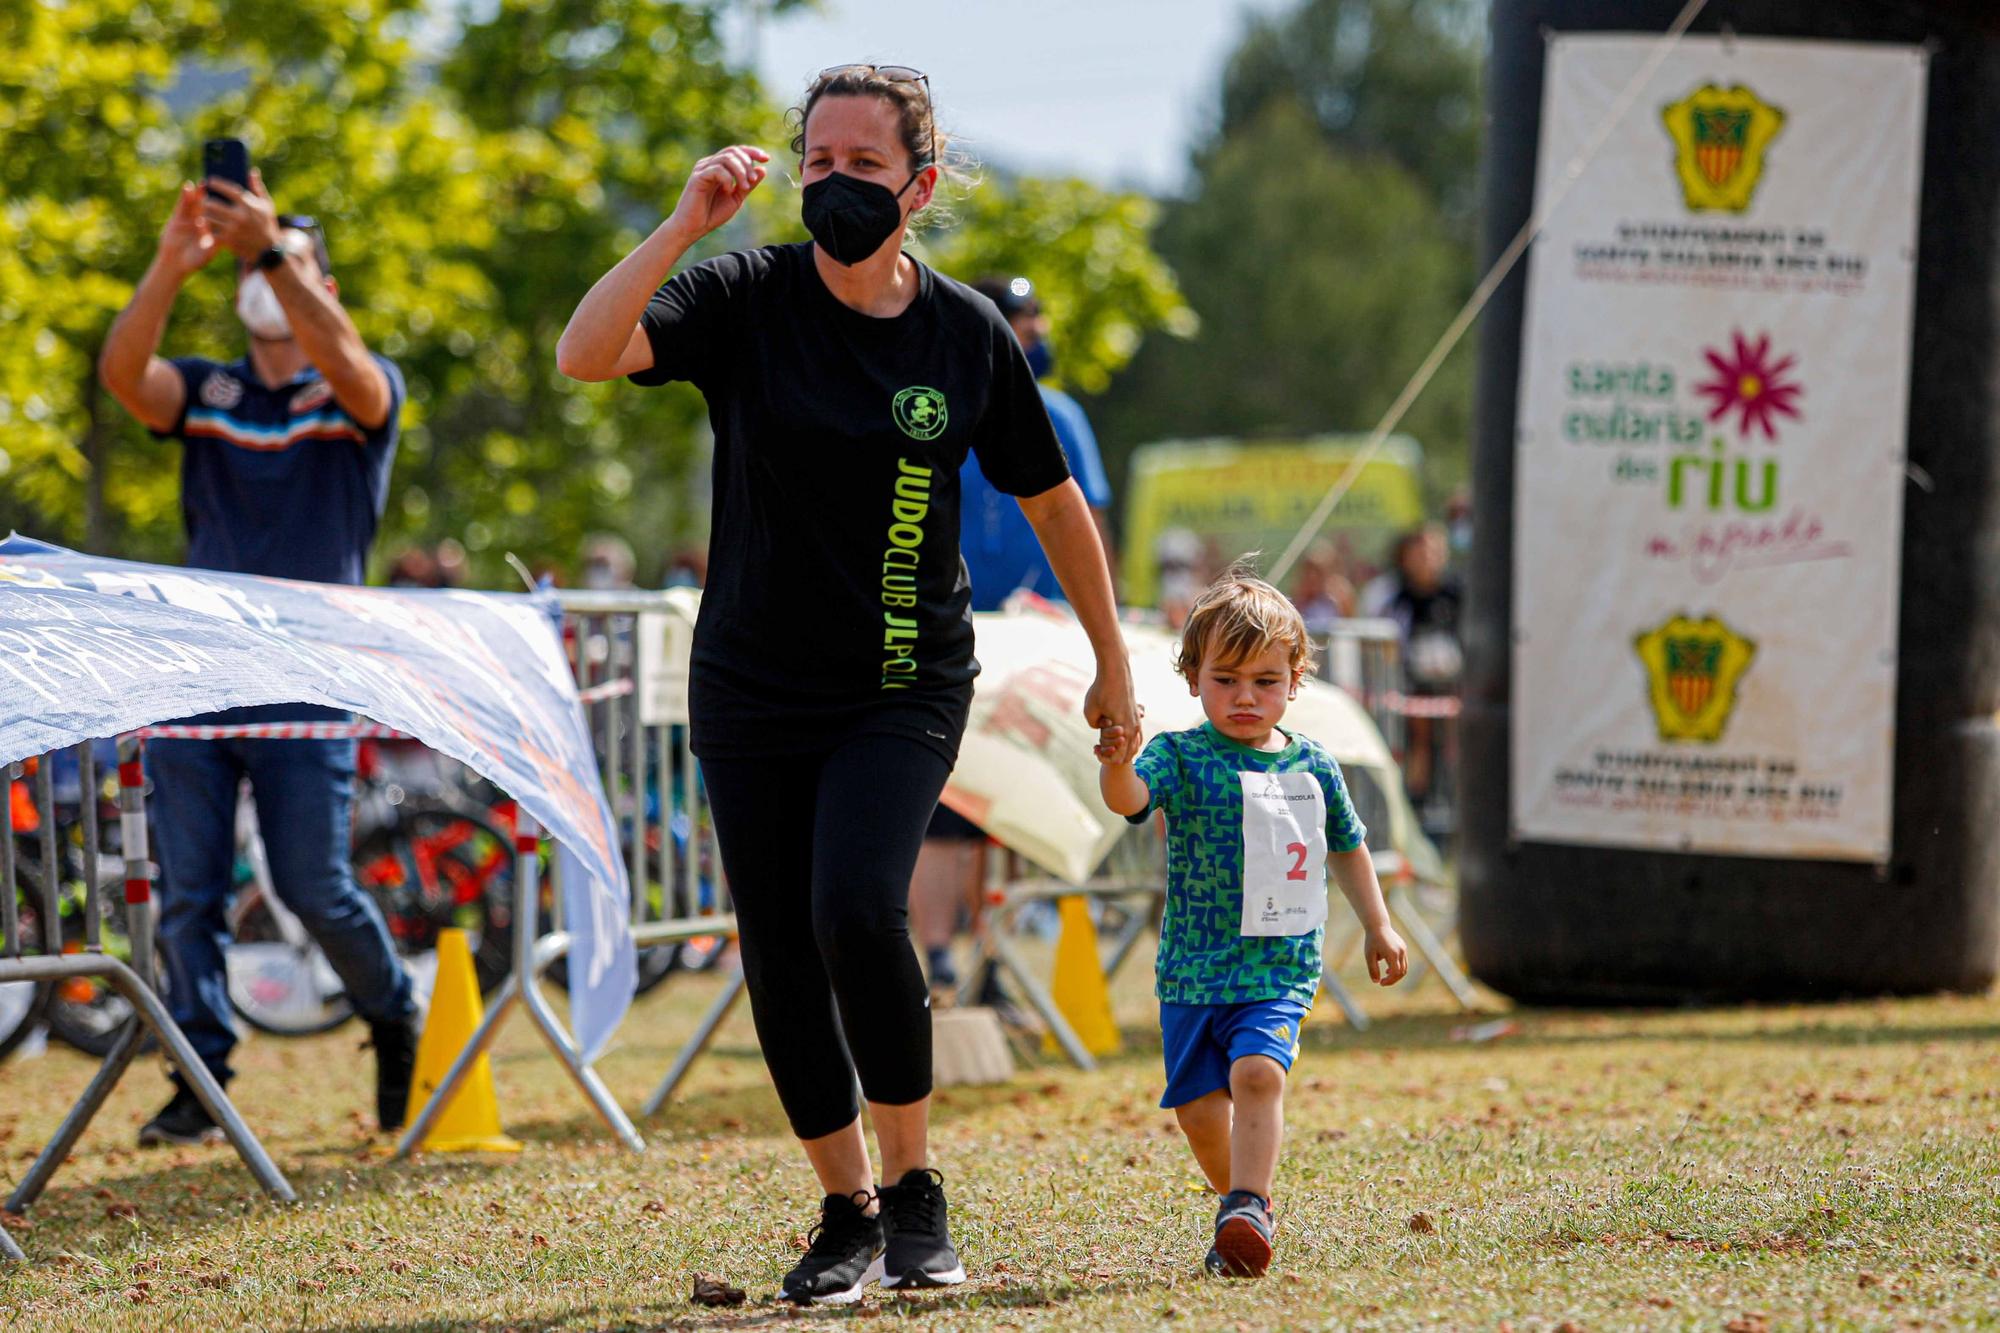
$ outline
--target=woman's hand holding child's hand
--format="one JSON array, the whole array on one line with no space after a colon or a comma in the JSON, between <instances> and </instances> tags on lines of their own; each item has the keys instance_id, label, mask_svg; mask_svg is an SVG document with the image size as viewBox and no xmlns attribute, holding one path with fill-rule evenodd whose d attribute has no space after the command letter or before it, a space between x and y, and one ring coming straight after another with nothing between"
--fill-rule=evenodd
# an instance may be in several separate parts
<instances>
[{"instance_id":1,"label":"woman's hand holding child's hand","mask_svg":"<svg viewBox=\"0 0 2000 1333\"><path fill-rule=\"evenodd\" d=\"M1111 724L1099 729L1099 742L1093 747L1093 752L1102 764L1114 766L1128 764L1136 757L1134 753L1136 746L1127 742L1128 730L1121 725Z\"/></svg>"},{"instance_id":2,"label":"woman's hand holding child's hand","mask_svg":"<svg viewBox=\"0 0 2000 1333\"><path fill-rule=\"evenodd\" d=\"M1392 985L1403 979L1408 970L1407 948L1394 928L1386 925L1378 929L1367 930L1365 938L1365 956L1370 978L1382 986Z\"/></svg>"}]
</instances>

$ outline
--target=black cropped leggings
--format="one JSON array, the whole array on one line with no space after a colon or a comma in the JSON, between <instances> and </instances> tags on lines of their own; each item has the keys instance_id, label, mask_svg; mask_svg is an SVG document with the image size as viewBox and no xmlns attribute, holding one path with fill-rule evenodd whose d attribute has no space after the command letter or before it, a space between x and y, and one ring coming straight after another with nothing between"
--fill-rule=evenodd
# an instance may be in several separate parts
<instances>
[{"instance_id":1,"label":"black cropped leggings","mask_svg":"<svg viewBox=\"0 0 2000 1333\"><path fill-rule=\"evenodd\" d=\"M864 735L821 754L777 759L705 759L703 773L739 924L743 969L764 1056L795 1135L815 1139L840 1129L856 1118L855 1075L870 1102L899 1106L920 1100L932 1090L931 1031L926 986L909 936L907 906L911 879L927 825L951 769L943 755L918 741L891 735Z\"/></svg>"}]
</instances>

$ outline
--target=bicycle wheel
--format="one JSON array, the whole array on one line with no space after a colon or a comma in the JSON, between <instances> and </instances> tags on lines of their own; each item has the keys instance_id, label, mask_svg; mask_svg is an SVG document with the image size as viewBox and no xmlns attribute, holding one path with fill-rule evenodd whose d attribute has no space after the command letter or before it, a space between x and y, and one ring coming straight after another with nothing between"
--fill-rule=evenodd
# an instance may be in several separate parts
<instances>
[{"instance_id":1,"label":"bicycle wheel","mask_svg":"<svg viewBox=\"0 0 2000 1333\"><path fill-rule=\"evenodd\" d=\"M0 982L0 1059L4 1057L23 1041L43 1017L52 983L45 981ZM38 897L18 883L5 887L4 891L15 893L20 934L24 953L40 952Z\"/></svg>"},{"instance_id":2,"label":"bicycle wheel","mask_svg":"<svg viewBox=\"0 0 2000 1333\"><path fill-rule=\"evenodd\" d=\"M72 977L40 983L44 993L39 1014L51 1036L97 1059L108 1054L118 1034L135 1012L130 1002L103 977ZM45 952L40 913L39 869L19 865L22 939L25 947L36 952ZM61 953L80 954L85 948L84 906L81 881L66 881L61 887ZM116 894L106 893L107 911L100 934L102 951L115 957L130 959L123 924L123 904Z\"/></svg>"},{"instance_id":3,"label":"bicycle wheel","mask_svg":"<svg viewBox=\"0 0 2000 1333\"><path fill-rule=\"evenodd\" d=\"M47 982L12 981L0 983L0 1060L4 1058L27 1037L42 1018L50 988Z\"/></svg>"},{"instance_id":4,"label":"bicycle wheel","mask_svg":"<svg viewBox=\"0 0 2000 1333\"><path fill-rule=\"evenodd\" d=\"M353 858L357 883L377 901L399 952L408 960L434 955L439 932L448 927L466 931L481 992L489 993L503 982L511 965L511 928L514 867L510 837L497 825L479 816L443 806L409 808L406 804L395 824L371 830L358 841Z\"/></svg>"},{"instance_id":5,"label":"bicycle wheel","mask_svg":"<svg viewBox=\"0 0 2000 1333\"><path fill-rule=\"evenodd\" d=\"M84 1053L99 1058L108 1055L120 1032L134 1016L133 1004L103 977L74 977L52 982L44 1014L51 1035ZM81 925L65 922L65 953L74 953L82 950ZM159 977L160 991L165 992L164 970ZM148 1032L146 1050L155 1043Z\"/></svg>"},{"instance_id":6,"label":"bicycle wheel","mask_svg":"<svg viewBox=\"0 0 2000 1333\"><path fill-rule=\"evenodd\" d=\"M355 1015L339 979L315 941L298 945L287 940L260 893L233 910L234 937L224 950L227 988L234 1011L256 1029L276 1036L307 1036L332 1031Z\"/></svg>"}]
</instances>

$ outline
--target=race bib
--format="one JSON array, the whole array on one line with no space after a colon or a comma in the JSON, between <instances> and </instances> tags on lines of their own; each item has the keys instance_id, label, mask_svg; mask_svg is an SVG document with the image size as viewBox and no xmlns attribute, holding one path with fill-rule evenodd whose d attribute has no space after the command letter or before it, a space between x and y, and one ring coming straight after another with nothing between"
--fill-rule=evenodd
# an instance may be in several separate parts
<instances>
[{"instance_id":1,"label":"race bib","mask_svg":"<svg viewBox=\"0 0 2000 1333\"><path fill-rule=\"evenodd\" d=\"M1321 789L1313 774L1302 772L1270 773L1242 772L1244 868L1241 936L1292 936L1310 933L1325 923L1327 915L1325 808Z\"/></svg>"}]
</instances>

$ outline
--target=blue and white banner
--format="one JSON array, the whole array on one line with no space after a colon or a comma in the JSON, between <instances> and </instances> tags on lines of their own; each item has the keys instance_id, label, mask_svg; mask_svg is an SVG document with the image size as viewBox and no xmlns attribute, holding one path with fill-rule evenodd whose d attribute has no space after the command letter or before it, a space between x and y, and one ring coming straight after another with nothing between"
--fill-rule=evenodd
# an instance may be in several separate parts
<instances>
[{"instance_id":1,"label":"blue and white banner","mask_svg":"<svg viewBox=\"0 0 2000 1333\"><path fill-rule=\"evenodd\" d=\"M238 706L304 703L342 708L403 731L494 781L548 830L568 855L569 925L578 938L571 965L572 1020L586 1060L598 1055L629 1007L636 979L628 887L613 821L559 634L559 613L551 597L327 585L115 561L12 537L0 542L0 764L147 725Z\"/></svg>"}]
</instances>

